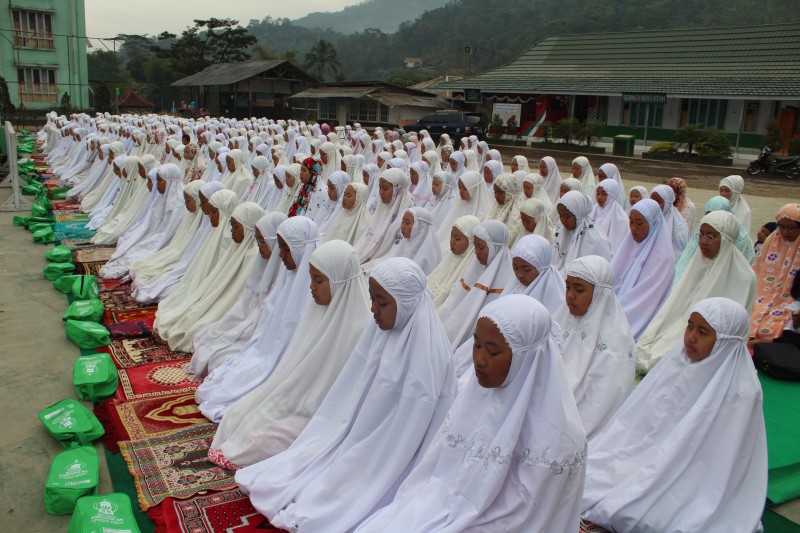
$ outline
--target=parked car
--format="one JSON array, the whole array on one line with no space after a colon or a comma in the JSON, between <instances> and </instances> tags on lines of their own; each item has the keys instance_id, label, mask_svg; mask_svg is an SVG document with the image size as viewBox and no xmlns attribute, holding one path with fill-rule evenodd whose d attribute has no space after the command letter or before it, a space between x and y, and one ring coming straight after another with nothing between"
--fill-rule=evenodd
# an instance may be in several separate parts
<instances>
[{"instance_id":1,"label":"parked car","mask_svg":"<svg viewBox=\"0 0 800 533\"><path fill-rule=\"evenodd\" d=\"M481 140L485 140L486 126L482 121L481 115L477 113L453 111L442 111L423 117L415 124L411 124L404 127L405 131L417 133L424 129L428 131L434 141L438 143L441 134L448 134L456 147L461 138L475 135Z\"/></svg>"}]
</instances>

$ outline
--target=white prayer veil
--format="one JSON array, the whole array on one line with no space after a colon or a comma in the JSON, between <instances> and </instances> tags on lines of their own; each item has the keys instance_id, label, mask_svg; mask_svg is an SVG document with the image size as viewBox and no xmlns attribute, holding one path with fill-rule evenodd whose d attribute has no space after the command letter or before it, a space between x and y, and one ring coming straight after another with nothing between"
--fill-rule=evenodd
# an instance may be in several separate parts
<instances>
[{"instance_id":1,"label":"white prayer veil","mask_svg":"<svg viewBox=\"0 0 800 533\"><path fill-rule=\"evenodd\" d=\"M288 218L284 213L273 212L265 214L255 225L271 252L269 259L265 260L259 255L254 261L242 292L237 302L222 318L199 333L193 338L194 352L187 372L199 380L241 350L253 335L267 297L274 285L282 264L277 246L277 230L280 224Z\"/></svg>"},{"instance_id":2,"label":"white prayer veil","mask_svg":"<svg viewBox=\"0 0 800 533\"><path fill-rule=\"evenodd\" d=\"M575 191L569 191L559 199L558 204L563 206L576 220L576 227L572 230L568 230L561 224L557 227L554 238L554 255L553 262L563 274L570 263L576 259L588 255L598 255L607 259L611 258L611 249L606 235L595 226L591 218L592 202L585 194Z\"/></svg>"},{"instance_id":3,"label":"white prayer veil","mask_svg":"<svg viewBox=\"0 0 800 533\"><path fill-rule=\"evenodd\" d=\"M529 285L525 286L514 275L506 285L503 291L503 296L511 294L522 294L533 297L548 309L557 309L563 304L565 296L565 285L564 280L558 270L552 264L552 247L546 239L538 235L527 235L520 238L514 246L511 252L512 264L514 258L520 258L536 268L538 275Z\"/></svg>"},{"instance_id":4,"label":"white prayer veil","mask_svg":"<svg viewBox=\"0 0 800 533\"><path fill-rule=\"evenodd\" d=\"M671 290L667 298L641 336L637 345L637 364L640 372L648 371L667 353L683 333L690 309L698 301L713 297L724 297L738 303L749 310L755 296L756 288L756 276L751 266L735 245L740 226L733 214L723 211L713 211L701 218L700 225L707 224L720 234L720 242L718 254L712 259L706 258L698 248L679 281Z\"/></svg>"},{"instance_id":5,"label":"white prayer veil","mask_svg":"<svg viewBox=\"0 0 800 533\"><path fill-rule=\"evenodd\" d=\"M254 181L254 177L246 165L246 156L242 150L235 149L225 153L226 159L232 160L234 164L234 171L230 173L224 178L223 185L237 194L240 200Z\"/></svg>"},{"instance_id":6,"label":"white prayer veil","mask_svg":"<svg viewBox=\"0 0 800 533\"><path fill-rule=\"evenodd\" d=\"M520 218L520 210L522 202L522 185L518 179L513 174L505 173L498 175L492 186L502 190L505 194L505 204L493 203L486 216L486 220L495 219L504 223L509 229L509 246L512 247L523 231Z\"/></svg>"},{"instance_id":7,"label":"white prayer veil","mask_svg":"<svg viewBox=\"0 0 800 533\"><path fill-rule=\"evenodd\" d=\"M337 240L320 245L311 256L309 263L329 279L332 298L328 305L319 305L313 301L309 302L292 340L276 369L266 381L231 406L225 415L215 435L212 447L222 454L228 462L241 466L254 464L287 449L302 431L324 399L352 352L364 329L371 320L366 279L363 275L357 254L350 244ZM342 328L341 317L347 317L347 326Z\"/></svg>"},{"instance_id":8,"label":"white prayer veil","mask_svg":"<svg viewBox=\"0 0 800 533\"><path fill-rule=\"evenodd\" d=\"M507 226L496 220L487 220L475 227L473 231L473 238L479 238L486 242L489 248L487 264L483 266L474 255L460 283L455 284L445 302L438 308L438 312L454 350L473 335L477 316L484 305L498 298L513 275L512 259L507 244L509 235Z\"/></svg>"},{"instance_id":9,"label":"white prayer veil","mask_svg":"<svg viewBox=\"0 0 800 533\"><path fill-rule=\"evenodd\" d=\"M362 533L496 531L569 533L578 530L580 505L586 465L586 439L565 372L559 348L551 332L553 321L545 308L527 295L510 295L487 305L479 314L496 325L512 352L511 366L506 381L498 388L483 388L473 376L458 396L427 452L399 489L393 502L366 520L356 531Z\"/></svg>"},{"instance_id":10,"label":"white prayer veil","mask_svg":"<svg viewBox=\"0 0 800 533\"><path fill-rule=\"evenodd\" d=\"M602 527L615 531L700 531L709 533L754 532L759 525L767 490L767 451L761 387L747 347L750 320L747 311L740 305L725 298L709 298L698 303L690 310L702 316L715 331L717 340L709 356L696 362L689 358L682 338L642 381L603 429L591 441L581 515Z\"/></svg>"},{"instance_id":11,"label":"white prayer veil","mask_svg":"<svg viewBox=\"0 0 800 533\"><path fill-rule=\"evenodd\" d=\"M466 215L472 215L483 220L491 205L492 201L486 188L482 176L476 171L466 171L457 179L466 189L469 196L468 200L461 199L458 184L456 187L454 199L450 203L450 209L443 219L437 231L441 247L445 248L449 243L450 229L455 220Z\"/></svg>"},{"instance_id":12,"label":"white prayer veil","mask_svg":"<svg viewBox=\"0 0 800 533\"><path fill-rule=\"evenodd\" d=\"M605 233L608 238L612 252L616 252L624 239L630 232L628 215L623 206L618 203L617 199L619 191L619 186L616 181L609 179L604 179L596 186L607 193L607 198L603 207L596 203L593 209L592 217L596 226Z\"/></svg>"},{"instance_id":13,"label":"white prayer veil","mask_svg":"<svg viewBox=\"0 0 800 533\"><path fill-rule=\"evenodd\" d=\"M741 223L749 234L751 227L751 209L742 194L745 182L741 176L737 175L730 175L720 181L719 186L726 186L731 190L732 194L730 199L730 203L736 217Z\"/></svg>"},{"instance_id":14,"label":"white prayer veil","mask_svg":"<svg viewBox=\"0 0 800 533\"><path fill-rule=\"evenodd\" d=\"M670 235L676 261L680 256L687 243L689 238L688 225L683 217L680 213L674 206L675 197L673 189L667 185L662 184L654 187L651 192L651 199L653 194L657 194L662 200L664 204L662 211L666 227Z\"/></svg>"},{"instance_id":15,"label":"white prayer veil","mask_svg":"<svg viewBox=\"0 0 800 533\"><path fill-rule=\"evenodd\" d=\"M405 213L409 213L413 216L414 220L410 238L401 238L400 242L393 247L390 253L392 257L405 257L414 261L423 271L426 276L430 274L441 261L441 250L433 229L431 215L429 211L421 207L413 207L406 209ZM366 265L364 269L369 270Z\"/></svg>"},{"instance_id":16,"label":"white prayer veil","mask_svg":"<svg viewBox=\"0 0 800 533\"><path fill-rule=\"evenodd\" d=\"M396 168L385 170L379 178L388 182L393 188L392 198L388 204L380 201L374 213L367 229L354 246L362 260L362 264L374 259L384 257L391 249L400 234L400 225L402 221L402 215L408 207L413 206L413 200L408 191L410 180L405 172Z\"/></svg>"},{"instance_id":17,"label":"white prayer veil","mask_svg":"<svg viewBox=\"0 0 800 533\"><path fill-rule=\"evenodd\" d=\"M534 198L530 198L521 203L520 210L520 214L524 214L534 219L535 223L535 227L532 234L541 236L553 244L556 227L549 215L552 209L539 199ZM523 234L527 234L525 227L521 224L521 230Z\"/></svg>"},{"instance_id":18,"label":"white prayer veil","mask_svg":"<svg viewBox=\"0 0 800 533\"><path fill-rule=\"evenodd\" d=\"M572 160L572 164L576 164L580 166L581 170L581 175L576 179L579 179L581 183L581 191L589 196L593 196L596 185L596 180L588 158L584 156L579 156Z\"/></svg>"},{"instance_id":19,"label":"white prayer veil","mask_svg":"<svg viewBox=\"0 0 800 533\"><path fill-rule=\"evenodd\" d=\"M277 366L295 332L303 311L310 300L310 277L308 265L311 255L319 242L319 232L313 221L303 216L295 216L284 221L278 228L278 234L289 246L296 268L292 271L282 268L275 285L275 290L271 291L256 327L256 332L242 351L211 372L194 394L202 413L211 420L219 421L231 405L266 380Z\"/></svg>"},{"instance_id":20,"label":"white prayer veil","mask_svg":"<svg viewBox=\"0 0 800 533\"><path fill-rule=\"evenodd\" d=\"M540 160L545 163L547 170L547 174L542 176L543 186L551 202L555 204L559 201L560 189L562 181L562 178L555 159L550 156L546 156Z\"/></svg>"},{"instance_id":21,"label":"white prayer veil","mask_svg":"<svg viewBox=\"0 0 800 533\"><path fill-rule=\"evenodd\" d=\"M345 192L349 186L355 193L355 205L350 209L342 208L338 213L324 236L324 241L342 240L352 245L361 237L368 227L371 220L371 216L366 205L369 190L368 186L360 182L352 182L345 188Z\"/></svg>"},{"instance_id":22,"label":"white prayer veil","mask_svg":"<svg viewBox=\"0 0 800 533\"><path fill-rule=\"evenodd\" d=\"M444 257L436 268L428 275L427 282L429 288L433 295L434 303L437 308L444 302L455 285L461 278L474 257L473 229L480 224L480 219L471 215L467 215L456 220L452 227L457 229L462 233L469 243L467 248L461 255L454 255L449 246L442 252Z\"/></svg>"},{"instance_id":23,"label":"white prayer veil","mask_svg":"<svg viewBox=\"0 0 800 533\"><path fill-rule=\"evenodd\" d=\"M349 531L371 514L391 501L397 488L425 451L436 430L441 424L455 394L455 380L452 369L452 354L426 287L424 274L412 260L394 257L378 266L370 276L392 296L397 306L395 324L391 330L380 330L375 322L368 325L330 391L304 430L286 452L236 472L236 480L242 490L249 493L253 505L277 527L302 531Z\"/></svg>"},{"instance_id":24,"label":"white prayer veil","mask_svg":"<svg viewBox=\"0 0 800 533\"><path fill-rule=\"evenodd\" d=\"M562 351L566 370L587 437L593 436L608 422L633 389L635 372L635 343L622 307L613 291L614 274L608 261L598 256L586 256L575 261L568 267L567 275L579 278L594 285L592 300L586 313L582 316L574 316L564 302L553 315L554 321L560 325L561 331L558 341Z\"/></svg>"},{"instance_id":25,"label":"white prayer veil","mask_svg":"<svg viewBox=\"0 0 800 533\"><path fill-rule=\"evenodd\" d=\"M668 295L674 270L674 250L660 208L654 200L644 199L635 204L631 209L642 215L648 221L649 231L644 240L637 243L629 233L610 262L615 275L614 290L628 318L630 327L635 339L639 338Z\"/></svg>"},{"instance_id":26,"label":"white prayer veil","mask_svg":"<svg viewBox=\"0 0 800 533\"><path fill-rule=\"evenodd\" d=\"M603 179L611 179L617 182L619 186L617 200L620 205L626 208L628 207L627 199L624 195L626 189L622 180L620 172L617 166L612 163L605 163L598 168L607 176Z\"/></svg>"}]
</instances>

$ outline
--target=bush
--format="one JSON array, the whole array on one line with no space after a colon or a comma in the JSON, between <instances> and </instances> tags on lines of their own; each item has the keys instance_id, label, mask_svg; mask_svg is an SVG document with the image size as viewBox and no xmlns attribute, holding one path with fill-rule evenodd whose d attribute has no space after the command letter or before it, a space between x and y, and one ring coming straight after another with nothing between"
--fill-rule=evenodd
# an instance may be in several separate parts
<instances>
[{"instance_id":1,"label":"bush","mask_svg":"<svg viewBox=\"0 0 800 533\"><path fill-rule=\"evenodd\" d=\"M788 156L796 156L800 155L800 138L795 137L790 140L788 144Z\"/></svg>"},{"instance_id":2,"label":"bush","mask_svg":"<svg viewBox=\"0 0 800 533\"><path fill-rule=\"evenodd\" d=\"M698 155L702 157L713 158L730 158L732 154L731 143L730 139L727 133L722 130L714 129L709 129L705 130L700 130L702 135L696 146Z\"/></svg>"},{"instance_id":3,"label":"bush","mask_svg":"<svg viewBox=\"0 0 800 533\"><path fill-rule=\"evenodd\" d=\"M768 123L765 134L762 138L760 146L761 148L768 147L774 152L780 151L783 146L783 136L779 124L774 120Z\"/></svg>"},{"instance_id":4,"label":"bush","mask_svg":"<svg viewBox=\"0 0 800 533\"><path fill-rule=\"evenodd\" d=\"M565 118L558 121L555 125L553 133L556 138L561 138L565 144L571 144L573 138L580 133L580 122L574 118Z\"/></svg>"},{"instance_id":5,"label":"bush","mask_svg":"<svg viewBox=\"0 0 800 533\"><path fill-rule=\"evenodd\" d=\"M677 129L675 136L676 145L685 145L687 153L693 154L694 146L703 139L703 131L695 125L690 124Z\"/></svg>"},{"instance_id":6,"label":"bush","mask_svg":"<svg viewBox=\"0 0 800 533\"><path fill-rule=\"evenodd\" d=\"M655 144L649 148L648 152L652 153L675 154L677 151L675 147L675 143L669 142L661 142Z\"/></svg>"},{"instance_id":7,"label":"bush","mask_svg":"<svg viewBox=\"0 0 800 533\"><path fill-rule=\"evenodd\" d=\"M604 122L597 120L589 120L580 125L580 135L585 141L588 146L592 146L594 139L599 138L602 134L604 126Z\"/></svg>"},{"instance_id":8,"label":"bush","mask_svg":"<svg viewBox=\"0 0 800 533\"><path fill-rule=\"evenodd\" d=\"M503 129L503 121L499 114L495 114L492 119L491 124L491 133L490 137L494 139L498 139L501 137Z\"/></svg>"}]
</instances>

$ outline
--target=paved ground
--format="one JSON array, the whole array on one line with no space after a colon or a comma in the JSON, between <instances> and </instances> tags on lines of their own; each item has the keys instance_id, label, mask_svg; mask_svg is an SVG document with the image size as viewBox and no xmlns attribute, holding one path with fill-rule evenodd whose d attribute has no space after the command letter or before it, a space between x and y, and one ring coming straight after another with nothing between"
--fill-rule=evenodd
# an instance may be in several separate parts
<instances>
[{"instance_id":1,"label":"paved ground","mask_svg":"<svg viewBox=\"0 0 800 533\"><path fill-rule=\"evenodd\" d=\"M36 415L40 410L62 399L75 397L71 376L73 363L79 354L79 349L65 338L61 317L67 305L65 296L53 288L51 283L43 278L42 270L47 262L43 255L48 246L34 244L29 231L10 225L14 213L0 212L0 374L2 381L0 389L0 512L3 516L0 531L35 533L66 532L70 517L46 515L43 504L43 490L51 459L64 449L44 430ZM112 492L105 461L101 459L100 493ZM0 188L0 205L10 196L10 188ZM97 448L102 458L102 446L98 440Z\"/></svg>"},{"instance_id":2,"label":"paved ground","mask_svg":"<svg viewBox=\"0 0 800 533\"><path fill-rule=\"evenodd\" d=\"M30 231L10 225L14 213L0 212L0 372L3 382L0 392L0 481L1 512L6 516L0 530L31 533L46 533L66 531L69 518L46 515L43 506L43 488L51 459L63 449L44 431L37 417L39 410L66 397L76 397L71 384L71 367L79 352L64 336L61 317L66 307L66 298L42 277L42 270L46 263L43 254L48 247L32 243ZM646 162L609 156L591 157L594 166L610 161L619 164L626 187L643 185L649 188L673 175L684 177L690 184L689 195L701 211L706 200L714 194L719 179L733 173L745 174L742 170ZM773 220L778 208L786 203L800 200L800 192L794 183L780 180L749 180L745 192L753 213L754 232L766 221ZM777 511L800 524L800 499L778 507ZM510 160L515 153L524 153L532 163L548 153L528 149L503 149L504 159ZM568 176L569 164L576 154L554 153L564 177ZM105 461L101 460L100 493L112 492ZM0 205L9 197L11 189L0 188Z\"/></svg>"}]
</instances>

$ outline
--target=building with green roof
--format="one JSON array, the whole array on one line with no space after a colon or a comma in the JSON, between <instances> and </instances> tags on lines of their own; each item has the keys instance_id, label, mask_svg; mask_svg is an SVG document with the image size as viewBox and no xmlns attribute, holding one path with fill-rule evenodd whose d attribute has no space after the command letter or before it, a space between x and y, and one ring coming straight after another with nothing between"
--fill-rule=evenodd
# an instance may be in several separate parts
<instances>
[{"instance_id":1,"label":"building with green roof","mask_svg":"<svg viewBox=\"0 0 800 533\"><path fill-rule=\"evenodd\" d=\"M653 141L672 140L676 129L688 124L722 129L734 136L740 147L757 147L770 120L777 120L787 139L800 133L800 23L758 26L548 36L510 63L479 75L437 84L435 89L460 91L467 102L480 102L491 114L512 119L522 135L533 136L541 134L539 126L571 116L580 120L597 119L605 123L604 136L630 134Z\"/></svg>"}]
</instances>

